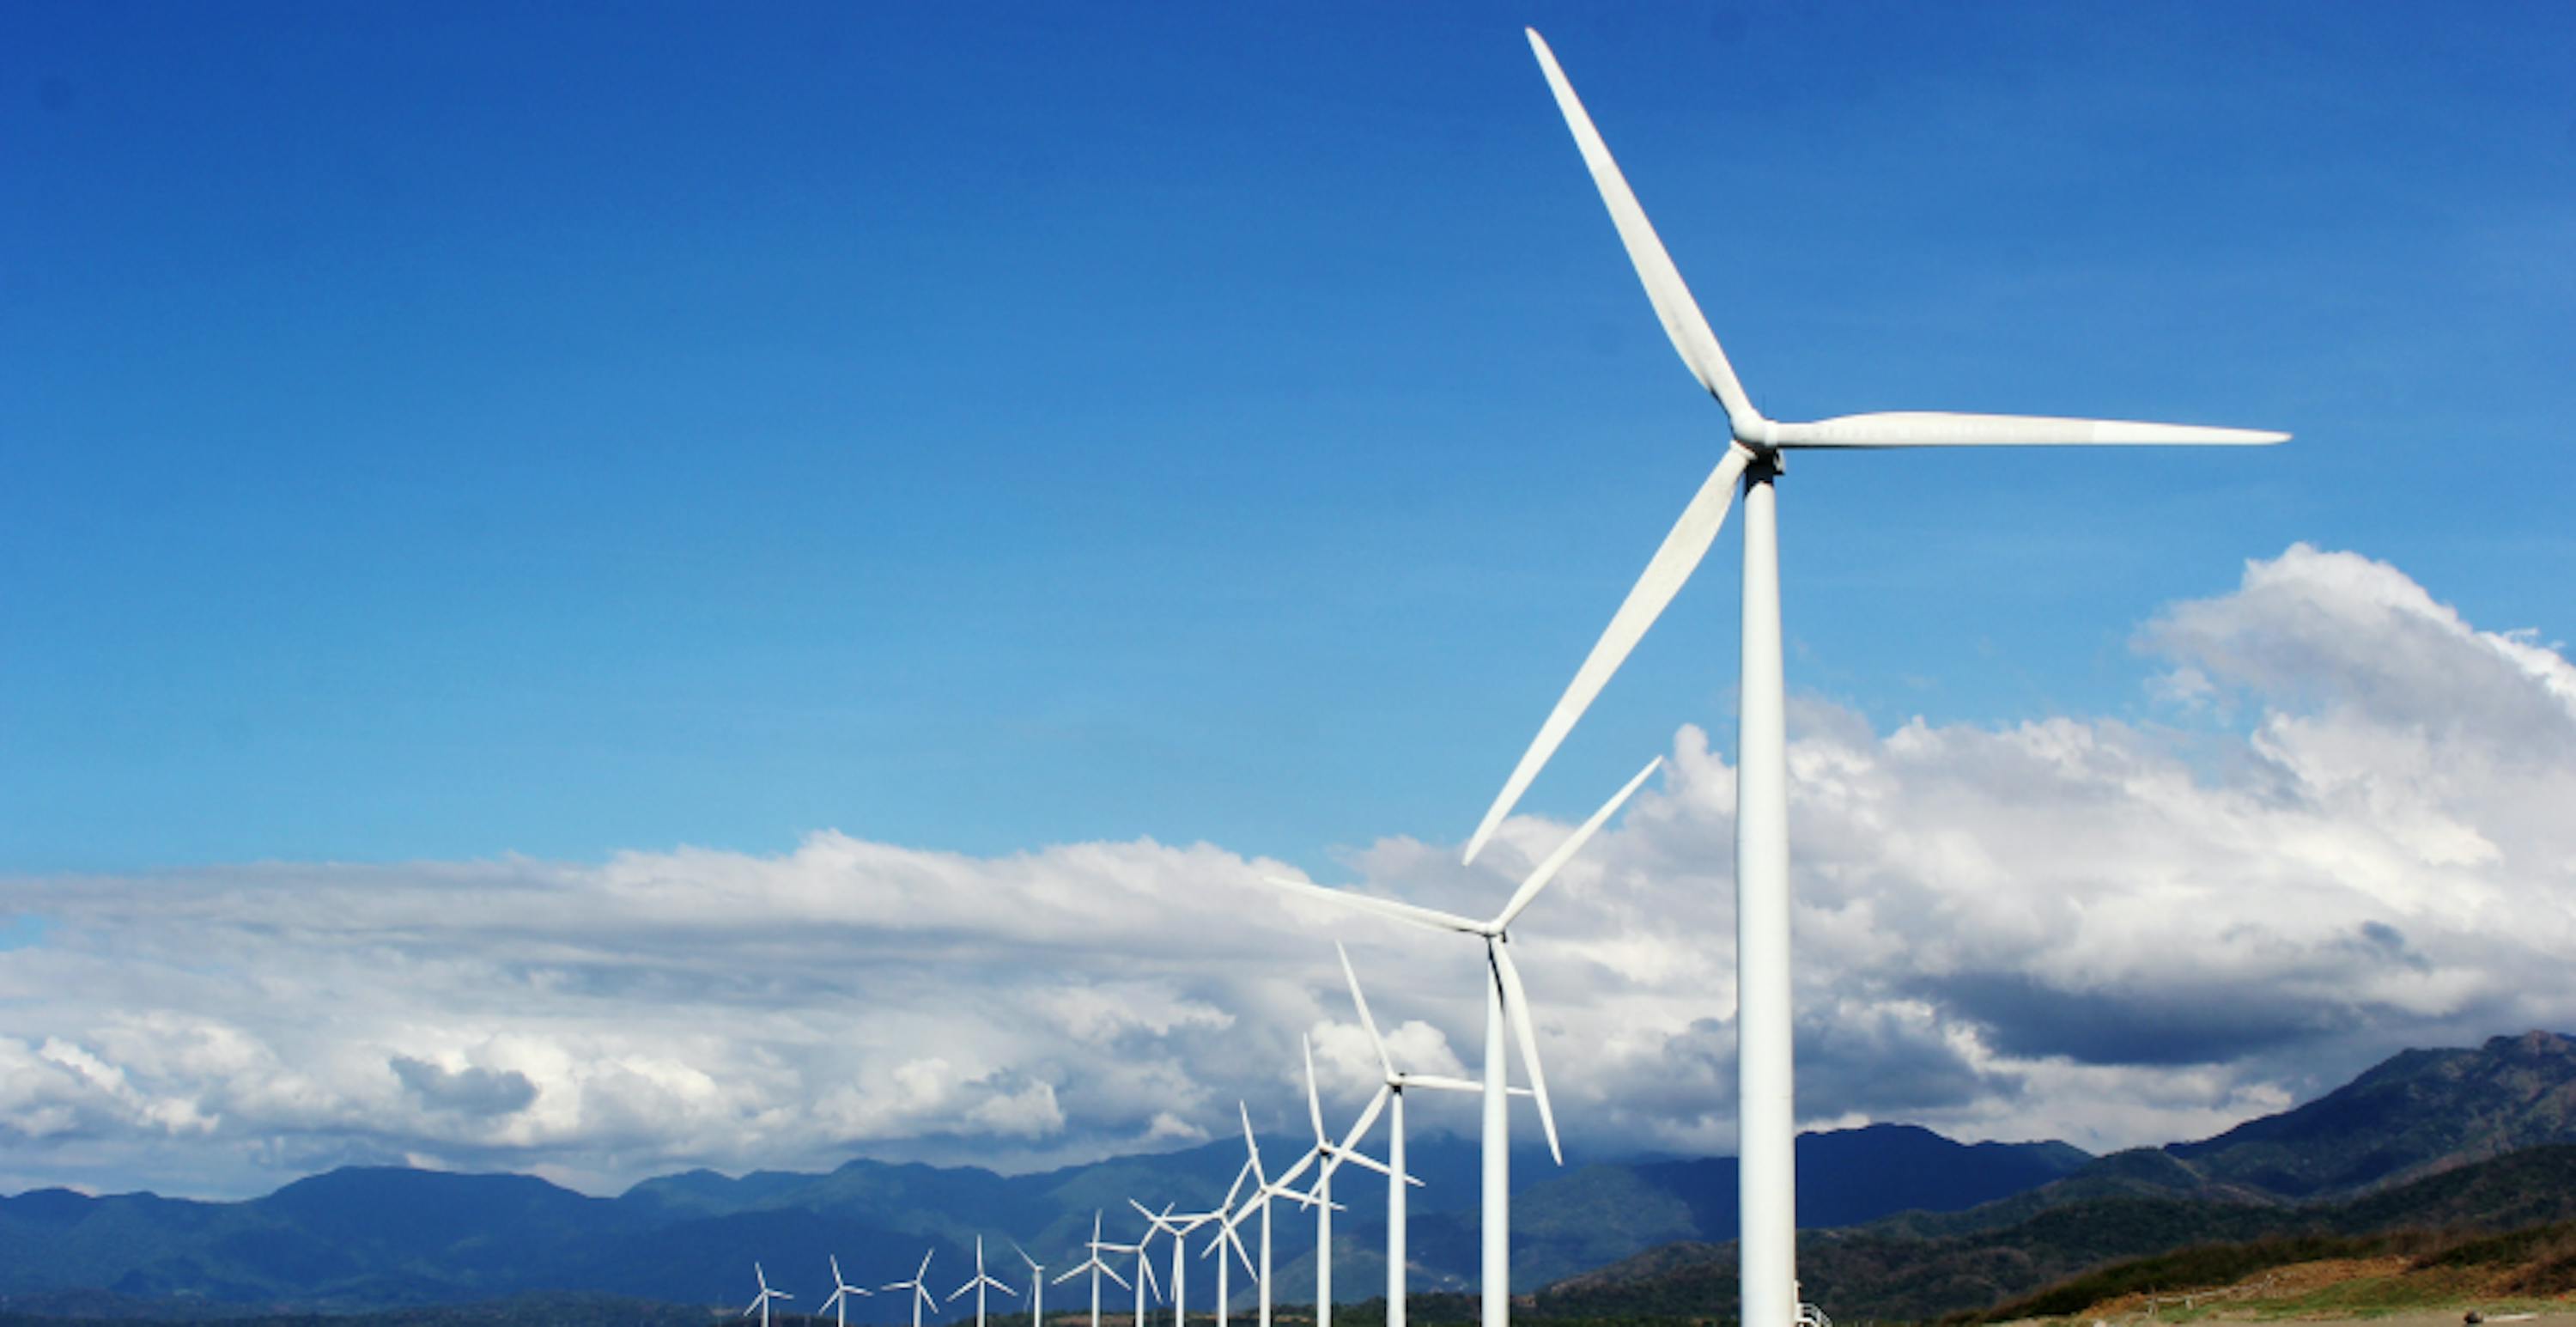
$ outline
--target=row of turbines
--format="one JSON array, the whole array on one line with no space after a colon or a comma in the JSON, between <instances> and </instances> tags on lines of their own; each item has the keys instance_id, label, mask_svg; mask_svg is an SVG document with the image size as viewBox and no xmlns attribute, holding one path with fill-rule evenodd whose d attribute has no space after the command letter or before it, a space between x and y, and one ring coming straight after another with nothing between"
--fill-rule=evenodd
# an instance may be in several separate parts
<instances>
[{"instance_id":1,"label":"row of turbines","mask_svg":"<svg viewBox=\"0 0 2576 1327\"><path fill-rule=\"evenodd\" d=\"M1801 1301L1794 1269L1794 1134L1786 753L1776 488L1790 451L1966 446L2243 445L2283 442L2286 433L2112 420L1935 412L1875 412L1803 422L1771 420L1756 408L1547 43L1529 30L1530 46L1649 300L1684 366L1725 412L1723 452L1566 688L1468 842L1464 857L1472 862L1596 696L1705 557L1740 490L1744 505L1735 867L1741 1321L1749 1327L1819 1327L1824 1315ZM1269 1204L1284 1197L1315 1210L1318 1226L1317 1327L1329 1327L1331 1175L1346 1160L1388 1176L1388 1327L1405 1323L1404 1095L1412 1087L1482 1093L1482 1327L1506 1327L1509 1301L1507 1104L1515 1094L1533 1099L1553 1157L1563 1161L1522 980L1511 952L1509 930L1556 874L1661 762L1652 762L1528 875L1495 916L1481 920L1298 881L1272 879L1281 888L1477 941L1484 954L1485 1047L1482 1083L1400 1072L1379 1037L1345 952L1343 968L1383 1069L1383 1084L1340 1143L1326 1135L1308 1061L1308 1103L1317 1144L1277 1178L1265 1174L1244 1113L1248 1160L1219 1209L1185 1216L1138 1207L1149 1223L1135 1244L1102 1243L1097 1222L1087 1261L1060 1279L1091 1273L1095 1324L1102 1275L1128 1285L1100 1259L1103 1252L1135 1256L1138 1327L1153 1277L1145 1246L1158 1235L1172 1239L1172 1305L1181 1327L1185 1237L1212 1223L1218 1228L1201 1253L1217 1258L1217 1322L1226 1318L1227 1248L1259 1279L1261 1327L1270 1327ZM1381 1163L1351 1149L1383 1113L1390 1121L1388 1161ZM975 1290L981 1327L985 1289L1009 1289L984 1274L979 1241L977 1277L949 1297ZM1235 1230L1258 1214L1262 1255L1257 1270ZM926 1302L927 1258L910 1286L916 1327ZM1508 1047L1517 1042L1527 1087L1507 1082ZM1031 1259L1033 1314L1043 1269ZM1317 1175L1306 1190L1292 1184L1311 1166ZM855 1291L837 1280L833 1306ZM763 1280L759 1308L775 1297Z\"/></svg>"},{"instance_id":2,"label":"row of turbines","mask_svg":"<svg viewBox=\"0 0 2576 1327\"><path fill-rule=\"evenodd\" d=\"M1423 1183L1406 1172L1405 1093L1412 1088L1484 1095L1485 1236L1508 1235L1501 1210L1507 1205L1507 1113L1500 1106L1513 1096L1535 1099L1553 1156L1562 1159L1519 978L1505 949L1505 929L1656 767L1653 762L1530 874L1497 917L1484 922L1273 878L1282 888L1356 904L1483 939L1488 957L1486 991L1489 1020L1508 1021L1521 1049L1530 1086L1509 1084L1501 1036L1489 1036L1485 1082L1399 1069L1374 1019L1348 951L1334 946L1358 1017L1378 1059L1381 1080L1349 1129L1337 1139L1326 1124L1309 1040L1301 1045L1312 1145L1275 1176L1265 1167L1246 1104L1237 1105L1247 1155L1220 1202L1207 1211L1179 1212L1171 1202L1158 1210L1129 1199L1146 1226L1133 1244L1106 1241L1098 1212L1084 1260L1052 1280L1057 1285L1088 1274L1090 1324L1100 1327L1104 1277L1132 1294L1135 1327L1146 1327L1149 1299L1169 1299L1175 1327L1187 1324L1187 1250L1193 1233L1213 1227L1198 1256L1214 1259L1213 1319L1224 1327L1235 1295L1229 1280L1235 1261L1254 1282L1259 1327L1271 1327L1273 1272L1272 1203L1284 1199L1312 1211L1316 1221L1315 1325L1329 1327L1332 1304L1332 1214L1345 1209L1331 1197L1334 1172L1346 1162L1379 1173L1387 1182L1387 1327L1404 1327L1407 1292L1407 1189ZM986 1327L989 1291L1019 1297L1019 1291L988 1274L981 1236L975 1242L975 1274L945 1297L951 1303L973 1293L977 1327ZM913 1327L942 1301L927 1287L932 1254L927 1251L914 1277L876 1289L908 1292ZM847 1282L835 1255L830 1258L834 1289L820 1309L844 1327L849 1297L876 1293ZM1042 1325L1046 1267L1014 1243L1013 1250L1028 1267L1031 1327ZM754 1263L758 1292L742 1313L769 1327L771 1302L794 1297L769 1285L760 1263ZM1387 1159L1382 1161L1358 1149L1381 1118L1387 1122ZM1167 1281L1156 1276L1151 1255L1156 1237L1168 1237L1171 1261ZM1131 1258L1135 1280L1122 1276L1103 1255ZM1238 1229L1256 1220L1256 1255Z\"/></svg>"}]
</instances>

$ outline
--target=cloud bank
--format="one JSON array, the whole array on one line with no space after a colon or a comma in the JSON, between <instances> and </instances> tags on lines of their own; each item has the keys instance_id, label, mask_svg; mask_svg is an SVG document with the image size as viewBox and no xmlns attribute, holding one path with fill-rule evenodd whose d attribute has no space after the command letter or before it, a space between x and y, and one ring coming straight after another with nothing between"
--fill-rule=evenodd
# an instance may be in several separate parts
<instances>
[{"instance_id":1,"label":"cloud bank","mask_svg":"<svg viewBox=\"0 0 2576 1327\"><path fill-rule=\"evenodd\" d=\"M20 879L0 886L0 912L26 940L0 957L0 1183L237 1196L350 1160L526 1170L597 1192L680 1167L825 1167L856 1153L1021 1168L1181 1144L1227 1131L1240 1097L1262 1122L1293 1120L1298 1038L1312 1034L1327 1091L1346 1112L1375 1079L1328 941L1347 939L1379 1020L1411 1067L1458 1073L1480 1058L1482 1008L1475 946L1270 893L1254 877L1289 869L1204 844L1082 843L984 859L819 834L785 855L636 851L593 866L522 860L363 867L272 863L140 876ZM2297 545L2220 596L2172 605L2139 628L2148 719L2060 718L2001 729L1914 723L1883 733L1836 706L1801 701L1791 725L1801 1114L1811 1126L1905 1119L1969 1138L2056 1136L2097 1148L2202 1135L2293 1102L2406 1045L2456 1044L2529 1027L2576 1028L2576 815L2576 666L2528 633L2480 631L2387 564ZM1732 766L1685 726L1666 769L1515 929L1569 1154L1732 1146ZM1569 827L1524 816L1469 870L1450 844L1390 839L1353 851L1349 885L1458 911L1488 912ZM1424 1105L1420 1127L1473 1127L1465 1101Z\"/></svg>"}]
</instances>

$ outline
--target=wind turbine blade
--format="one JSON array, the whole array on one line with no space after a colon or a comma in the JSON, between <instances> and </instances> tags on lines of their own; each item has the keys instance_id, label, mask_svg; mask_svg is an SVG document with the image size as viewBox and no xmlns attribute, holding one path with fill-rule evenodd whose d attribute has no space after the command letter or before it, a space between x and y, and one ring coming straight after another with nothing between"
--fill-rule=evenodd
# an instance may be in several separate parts
<instances>
[{"instance_id":1,"label":"wind turbine blade","mask_svg":"<svg viewBox=\"0 0 2576 1327\"><path fill-rule=\"evenodd\" d=\"M1038 1264L1026 1252L1023 1246L1019 1246L1014 1239L1012 1245L1014 1250L1031 1268L1034 1274L1042 1274L1043 1268Z\"/></svg>"},{"instance_id":2,"label":"wind turbine blade","mask_svg":"<svg viewBox=\"0 0 2576 1327\"><path fill-rule=\"evenodd\" d=\"M765 1274L760 1263L756 1262L755 1267L756 1278L762 1294L770 1293L765 1281Z\"/></svg>"},{"instance_id":3,"label":"wind turbine blade","mask_svg":"<svg viewBox=\"0 0 2576 1327\"><path fill-rule=\"evenodd\" d=\"M1343 905L1354 907L1435 929L1480 934L1479 924L1463 917L1413 905L1344 890L1336 890L1274 876L1263 876L1266 882L1279 887Z\"/></svg>"},{"instance_id":4,"label":"wind turbine blade","mask_svg":"<svg viewBox=\"0 0 2576 1327\"><path fill-rule=\"evenodd\" d=\"M1241 1117L1249 1156L1248 1164L1251 1166L1257 1186L1267 1187L1267 1182L1260 1164L1257 1145L1248 1117L1248 1108L1239 1100L1239 1113Z\"/></svg>"},{"instance_id":5,"label":"wind turbine blade","mask_svg":"<svg viewBox=\"0 0 2576 1327\"><path fill-rule=\"evenodd\" d=\"M1506 1011L1517 1039L1553 1158L1562 1167L1563 1159L1539 1060L1536 1040L1523 985L1504 941L1497 939L1489 944L1495 970L1504 988Z\"/></svg>"},{"instance_id":6,"label":"wind turbine blade","mask_svg":"<svg viewBox=\"0 0 2576 1327\"><path fill-rule=\"evenodd\" d=\"M1992 446L2053 445L2265 445L2287 440L2288 434L2278 432L2114 420L1934 412L1890 412L1843 416L1813 422L1773 426L1778 446L1794 448L1878 448L1973 445Z\"/></svg>"},{"instance_id":7,"label":"wind turbine blade","mask_svg":"<svg viewBox=\"0 0 2576 1327\"><path fill-rule=\"evenodd\" d=\"M1494 926L1497 931L1507 928L1584 845L1660 765L1661 757L1657 756L1605 803L1531 872L1495 919Z\"/></svg>"},{"instance_id":8,"label":"wind turbine blade","mask_svg":"<svg viewBox=\"0 0 2576 1327\"><path fill-rule=\"evenodd\" d=\"M1387 1165L1354 1149L1336 1148L1335 1155L1339 1160L1391 1177L1393 1172Z\"/></svg>"},{"instance_id":9,"label":"wind turbine blade","mask_svg":"<svg viewBox=\"0 0 2576 1327\"><path fill-rule=\"evenodd\" d=\"M1371 1098L1342 1141L1342 1146L1348 1146L1362 1139L1383 1111L1392 1093L1392 1088L1382 1084Z\"/></svg>"},{"instance_id":10,"label":"wind turbine blade","mask_svg":"<svg viewBox=\"0 0 2576 1327\"><path fill-rule=\"evenodd\" d=\"M1252 1164L1248 1161L1239 1170L1216 1211L1210 1215L1220 1220L1234 1207L1237 1198L1245 1181L1252 1176Z\"/></svg>"},{"instance_id":11,"label":"wind turbine blade","mask_svg":"<svg viewBox=\"0 0 2576 1327\"><path fill-rule=\"evenodd\" d=\"M1269 1187L1275 1193L1286 1194L1286 1190L1291 1181L1301 1174L1318 1159L1319 1152L1315 1149L1310 1149L1290 1167L1281 1174Z\"/></svg>"},{"instance_id":12,"label":"wind turbine blade","mask_svg":"<svg viewBox=\"0 0 2576 1327\"><path fill-rule=\"evenodd\" d=\"M1311 1038L1301 1035L1301 1048L1303 1052L1308 1101L1312 1126L1319 1145L1328 1141L1318 1095L1311 1046Z\"/></svg>"},{"instance_id":13,"label":"wind turbine blade","mask_svg":"<svg viewBox=\"0 0 2576 1327\"><path fill-rule=\"evenodd\" d=\"M1153 1270L1151 1258L1145 1255L1140 1249L1138 1253L1138 1267L1141 1281L1149 1294L1158 1301L1162 1294Z\"/></svg>"},{"instance_id":14,"label":"wind turbine blade","mask_svg":"<svg viewBox=\"0 0 2576 1327\"><path fill-rule=\"evenodd\" d=\"M1245 1245L1233 1224L1227 1223L1221 1227L1220 1235L1233 1248L1247 1275L1258 1281L1258 1273Z\"/></svg>"},{"instance_id":15,"label":"wind turbine blade","mask_svg":"<svg viewBox=\"0 0 2576 1327\"><path fill-rule=\"evenodd\" d=\"M925 1251L925 1256L916 1274L915 1282L918 1282L926 1278L927 1269L931 1262L935 1249Z\"/></svg>"},{"instance_id":16,"label":"wind turbine blade","mask_svg":"<svg viewBox=\"0 0 2576 1327\"><path fill-rule=\"evenodd\" d=\"M1483 1091L1483 1085L1469 1080L1440 1075L1406 1074L1401 1077L1406 1088L1419 1087L1439 1090L1474 1093Z\"/></svg>"},{"instance_id":17,"label":"wind turbine blade","mask_svg":"<svg viewBox=\"0 0 2576 1327\"><path fill-rule=\"evenodd\" d=\"M1368 1009L1352 964L1343 945L1337 940L1335 945L1350 988L1358 1015L1373 1045L1386 1075L1392 1077L1395 1073L1388 1051Z\"/></svg>"},{"instance_id":18,"label":"wind turbine blade","mask_svg":"<svg viewBox=\"0 0 2576 1327\"><path fill-rule=\"evenodd\" d=\"M1058 1277L1053 1279L1052 1284L1062 1284L1066 1281L1081 1275L1090 1269L1087 1264L1075 1267Z\"/></svg>"},{"instance_id":19,"label":"wind turbine blade","mask_svg":"<svg viewBox=\"0 0 2576 1327\"><path fill-rule=\"evenodd\" d=\"M1751 404L1716 338L1621 172L1545 41L1534 30L1526 30L1533 50L1638 275L1673 346L1702 386L1720 401L1737 436L1748 436L1763 418Z\"/></svg>"},{"instance_id":20,"label":"wind turbine blade","mask_svg":"<svg viewBox=\"0 0 2576 1327\"><path fill-rule=\"evenodd\" d=\"M1754 454L1741 444L1732 444L1670 531L1592 649L1470 839L1463 860L1472 861L1604 685L1701 562L1722 525L1738 480Z\"/></svg>"},{"instance_id":21,"label":"wind turbine blade","mask_svg":"<svg viewBox=\"0 0 2576 1327\"><path fill-rule=\"evenodd\" d=\"M837 1255L828 1255L836 1287L847 1284L837 1263Z\"/></svg>"}]
</instances>

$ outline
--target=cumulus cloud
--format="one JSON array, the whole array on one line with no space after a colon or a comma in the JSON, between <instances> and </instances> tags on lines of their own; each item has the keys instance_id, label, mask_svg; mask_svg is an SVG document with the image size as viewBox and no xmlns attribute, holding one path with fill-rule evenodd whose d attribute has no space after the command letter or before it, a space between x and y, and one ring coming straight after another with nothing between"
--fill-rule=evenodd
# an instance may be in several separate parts
<instances>
[{"instance_id":1,"label":"cumulus cloud","mask_svg":"<svg viewBox=\"0 0 2576 1327\"><path fill-rule=\"evenodd\" d=\"M855 1154L1029 1167L1226 1135L1240 1098L1266 1126L1302 1119L1301 1036L1336 1109L1354 1108L1379 1075L1327 942L1343 937L1400 1066L1463 1075L1482 1057L1481 959L1476 944L1273 894L1255 877L1288 869L1204 844L1083 843L987 859L874 844L826 831L775 857L686 849L583 865L520 860L382 867L260 864L146 876L25 879L0 886L0 911L47 918L36 938L0 953L0 1182L243 1194L348 1159L525 1169L598 1190L685 1165L823 1167ZM2576 665L2530 633L2478 629L2389 565L2301 546L2251 565L2235 590L2160 610L2137 633L2148 722L2071 716L2001 728L1912 722L1882 733L1844 709L1800 699L1791 748L1801 1114L1812 1124L1908 1119L1968 1137L2062 1137L2097 1148L2202 1135L2316 1092L2403 1045L2455 1044L2531 1026L2576 1028L2576 995L2560 981L2576 932ZM1565 873L1514 932L1570 1152L1732 1146L1732 765L1685 726L1663 777ZM1350 853L1356 887L1455 911L1487 913L1569 827L1524 816L1470 870L1450 844L1391 838ZM1472 1129L1471 1101L1422 1103L1415 1127Z\"/></svg>"}]
</instances>

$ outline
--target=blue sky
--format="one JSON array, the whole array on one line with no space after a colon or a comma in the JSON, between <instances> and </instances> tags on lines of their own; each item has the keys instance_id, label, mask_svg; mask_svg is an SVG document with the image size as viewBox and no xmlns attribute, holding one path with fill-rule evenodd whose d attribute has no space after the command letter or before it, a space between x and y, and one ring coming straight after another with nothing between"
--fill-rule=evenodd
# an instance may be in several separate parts
<instances>
[{"instance_id":1,"label":"blue sky","mask_svg":"<svg viewBox=\"0 0 2576 1327\"><path fill-rule=\"evenodd\" d=\"M1462 834L1707 463L1721 424L1664 349L1517 32L1544 23L1762 405L1783 418L1904 407L2091 413L2293 429L2279 454L1816 457L1784 492L1795 681L1871 712L1991 721L2126 700L2130 620L2302 538L2394 559L2480 618L2563 634L2576 549L2563 521L2576 150L2565 10L2334 6L1728 7L1597 18L1582 8L1067 13L896 6L528 14L514 7L36 6L8 20L6 377L7 763L0 862L24 871L267 859L597 855L629 846L781 847L814 827L984 852L1078 837L1206 838L1299 857L1383 833ZM1575 810L1684 717L1723 724L1732 637L1732 539L1535 795Z\"/></svg>"},{"instance_id":2,"label":"blue sky","mask_svg":"<svg viewBox=\"0 0 2576 1327\"><path fill-rule=\"evenodd\" d=\"M1666 347L1522 40L1523 22L1546 31L1761 407L1782 419L1903 408L2061 413L2287 429L2297 440L2268 452L1800 455L1781 490L1791 688L1887 734L1911 720L1995 731L2061 716L2243 732L2260 709L2159 712L2142 626L2303 542L2391 566L2480 631L2571 632L2567 428L2576 335L2576 16L2565 5L2225 4L1148 7L871 6L139 5L17 5L0 27L0 866L43 917L49 881L256 863L603 863L624 852L790 853L815 832L987 859L1146 836L1341 874L1390 836L1461 839L1718 449L1724 424ZM1691 722L1732 747L1734 529L1532 791L1529 812L1577 817ZM26 922L20 953L79 931Z\"/></svg>"}]
</instances>

